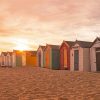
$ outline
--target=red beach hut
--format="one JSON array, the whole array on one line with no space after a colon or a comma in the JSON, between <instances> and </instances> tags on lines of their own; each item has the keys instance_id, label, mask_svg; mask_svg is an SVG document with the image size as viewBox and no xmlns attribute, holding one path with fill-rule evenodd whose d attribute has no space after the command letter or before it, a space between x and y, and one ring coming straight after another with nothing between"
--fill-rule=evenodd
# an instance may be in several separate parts
<instances>
[{"instance_id":1,"label":"red beach hut","mask_svg":"<svg viewBox=\"0 0 100 100\"><path fill-rule=\"evenodd\" d=\"M74 44L74 42L72 41L63 41L62 45L61 43L60 52L60 69L65 69L70 70L70 49Z\"/></svg>"}]
</instances>

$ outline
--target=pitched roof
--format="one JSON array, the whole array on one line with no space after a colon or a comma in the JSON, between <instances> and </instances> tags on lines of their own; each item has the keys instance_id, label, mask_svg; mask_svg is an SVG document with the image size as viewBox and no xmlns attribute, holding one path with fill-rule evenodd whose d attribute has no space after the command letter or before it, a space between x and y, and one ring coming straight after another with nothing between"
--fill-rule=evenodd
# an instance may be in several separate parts
<instances>
[{"instance_id":1,"label":"pitched roof","mask_svg":"<svg viewBox=\"0 0 100 100\"><path fill-rule=\"evenodd\" d=\"M55 45L47 44L44 50L44 52L49 45L52 49L60 49L60 45Z\"/></svg>"},{"instance_id":2,"label":"pitched roof","mask_svg":"<svg viewBox=\"0 0 100 100\"><path fill-rule=\"evenodd\" d=\"M1 55L3 54L5 57L7 54L7 52L2 52Z\"/></svg>"},{"instance_id":3,"label":"pitched roof","mask_svg":"<svg viewBox=\"0 0 100 100\"><path fill-rule=\"evenodd\" d=\"M40 47L44 52L44 50L46 47L47 46L42 46L40 44L37 50L38 51Z\"/></svg>"},{"instance_id":4,"label":"pitched roof","mask_svg":"<svg viewBox=\"0 0 100 100\"><path fill-rule=\"evenodd\" d=\"M92 43L93 42L82 41L76 40L75 45L77 43L81 46L79 47L86 48L90 48L90 47Z\"/></svg>"},{"instance_id":5,"label":"pitched roof","mask_svg":"<svg viewBox=\"0 0 100 100\"><path fill-rule=\"evenodd\" d=\"M66 42L71 48L73 46L75 42L73 41L63 41Z\"/></svg>"},{"instance_id":6,"label":"pitched roof","mask_svg":"<svg viewBox=\"0 0 100 100\"><path fill-rule=\"evenodd\" d=\"M100 41L100 37L97 37L99 41Z\"/></svg>"},{"instance_id":7,"label":"pitched roof","mask_svg":"<svg viewBox=\"0 0 100 100\"><path fill-rule=\"evenodd\" d=\"M44 50L46 46L41 46L40 44L39 48L43 48L41 49Z\"/></svg>"},{"instance_id":8,"label":"pitched roof","mask_svg":"<svg viewBox=\"0 0 100 100\"><path fill-rule=\"evenodd\" d=\"M12 55L13 52L8 52L6 53Z\"/></svg>"},{"instance_id":9,"label":"pitched roof","mask_svg":"<svg viewBox=\"0 0 100 100\"><path fill-rule=\"evenodd\" d=\"M42 49L43 51L45 48L45 46L40 46Z\"/></svg>"},{"instance_id":10,"label":"pitched roof","mask_svg":"<svg viewBox=\"0 0 100 100\"><path fill-rule=\"evenodd\" d=\"M60 45L56 45L46 44L49 46L54 49L59 49L60 47Z\"/></svg>"},{"instance_id":11,"label":"pitched roof","mask_svg":"<svg viewBox=\"0 0 100 100\"><path fill-rule=\"evenodd\" d=\"M97 40L99 40L100 42L100 37L97 37L91 45L90 47L92 47Z\"/></svg>"}]
</instances>

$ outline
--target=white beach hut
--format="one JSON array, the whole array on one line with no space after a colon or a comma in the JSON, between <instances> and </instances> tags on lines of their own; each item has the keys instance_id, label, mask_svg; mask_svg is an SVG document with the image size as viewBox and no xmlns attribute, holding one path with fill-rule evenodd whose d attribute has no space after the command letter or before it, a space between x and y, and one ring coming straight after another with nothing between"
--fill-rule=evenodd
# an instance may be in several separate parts
<instances>
[{"instance_id":1,"label":"white beach hut","mask_svg":"<svg viewBox=\"0 0 100 100\"><path fill-rule=\"evenodd\" d=\"M8 67L12 67L12 52L7 52L7 65Z\"/></svg>"},{"instance_id":2,"label":"white beach hut","mask_svg":"<svg viewBox=\"0 0 100 100\"><path fill-rule=\"evenodd\" d=\"M7 65L7 52L2 52L1 55L1 65L2 67L6 67Z\"/></svg>"},{"instance_id":3,"label":"white beach hut","mask_svg":"<svg viewBox=\"0 0 100 100\"><path fill-rule=\"evenodd\" d=\"M40 67L44 67L44 52L45 46L39 46L38 50L37 51L37 66Z\"/></svg>"},{"instance_id":4,"label":"white beach hut","mask_svg":"<svg viewBox=\"0 0 100 100\"><path fill-rule=\"evenodd\" d=\"M71 50L70 54L71 52L70 57L71 55L70 59L71 63L70 68L71 71L90 71L90 48L91 42L79 41L76 40L75 44L72 46Z\"/></svg>"},{"instance_id":5,"label":"white beach hut","mask_svg":"<svg viewBox=\"0 0 100 100\"><path fill-rule=\"evenodd\" d=\"M98 36L94 41L91 46L90 52L91 66L91 71L95 72L96 71L100 71L100 38Z\"/></svg>"}]
</instances>

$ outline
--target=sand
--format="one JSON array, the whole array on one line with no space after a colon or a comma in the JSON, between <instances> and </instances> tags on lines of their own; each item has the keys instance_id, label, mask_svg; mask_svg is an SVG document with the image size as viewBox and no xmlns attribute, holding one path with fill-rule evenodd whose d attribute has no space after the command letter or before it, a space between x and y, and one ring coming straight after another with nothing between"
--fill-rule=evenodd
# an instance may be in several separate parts
<instances>
[{"instance_id":1,"label":"sand","mask_svg":"<svg viewBox=\"0 0 100 100\"><path fill-rule=\"evenodd\" d=\"M100 73L84 72L70 72L66 70L53 70L42 68L35 68L25 67L22 67L18 68L0 68L0 100L100 100Z\"/></svg>"}]
</instances>

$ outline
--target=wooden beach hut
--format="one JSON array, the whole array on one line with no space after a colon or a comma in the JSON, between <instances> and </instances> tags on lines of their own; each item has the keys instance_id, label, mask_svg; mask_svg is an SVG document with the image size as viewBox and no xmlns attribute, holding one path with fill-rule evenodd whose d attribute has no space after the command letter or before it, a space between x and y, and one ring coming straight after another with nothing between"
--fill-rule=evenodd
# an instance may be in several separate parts
<instances>
[{"instance_id":1,"label":"wooden beach hut","mask_svg":"<svg viewBox=\"0 0 100 100\"><path fill-rule=\"evenodd\" d=\"M2 67L6 67L7 65L7 52L2 52L1 55L1 65Z\"/></svg>"},{"instance_id":2,"label":"wooden beach hut","mask_svg":"<svg viewBox=\"0 0 100 100\"><path fill-rule=\"evenodd\" d=\"M60 47L60 69L65 69L70 70L70 51L71 47L75 44L74 43L73 41L63 41L63 42Z\"/></svg>"},{"instance_id":3,"label":"wooden beach hut","mask_svg":"<svg viewBox=\"0 0 100 100\"><path fill-rule=\"evenodd\" d=\"M1 53L0 55L0 68L1 66Z\"/></svg>"},{"instance_id":4,"label":"wooden beach hut","mask_svg":"<svg viewBox=\"0 0 100 100\"><path fill-rule=\"evenodd\" d=\"M100 37L97 37L92 44L90 49L90 53L91 67L91 71L95 72L96 71L100 71Z\"/></svg>"},{"instance_id":5,"label":"wooden beach hut","mask_svg":"<svg viewBox=\"0 0 100 100\"><path fill-rule=\"evenodd\" d=\"M15 67L21 67L22 65L22 51L18 50L13 50L12 59L12 66Z\"/></svg>"},{"instance_id":6,"label":"wooden beach hut","mask_svg":"<svg viewBox=\"0 0 100 100\"><path fill-rule=\"evenodd\" d=\"M40 67L44 67L44 52L45 46L39 46L38 50L37 51L37 66Z\"/></svg>"},{"instance_id":7,"label":"wooden beach hut","mask_svg":"<svg viewBox=\"0 0 100 100\"><path fill-rule=\"evenodd\" d=\"M77 41L77 39L75 43L72 47L71 52L70 62L71 60L71 68L70 66L71 71L90 71L90 48L91 42L81 41Z\"/></svg>"},{"instance_id":8,"label":"wooden beach hut","mask_svg":"<svg viewBox=\"0 0 100 100\"><path fill-rule=\"evenodd\" d=\"M8 67L12 67L12 52L7 52L7 65Z\"/></svg>"},{"instance_id":9,"label":"wooden beach hut","mask_svg":"<svg viewBox=\"0 0 100 100\"><path fill-rule=\"evenodd\" d=\"M36 67L37 65L37 54L36 56L37 52L35 51L23 51L22 54L22 66L32 67Z\"/></svg>"},{"instance_id":10,"label":"wooden beach hut","mask_svg":"<svg viewBox=\"0 0 100 100\"><path fill-rule=\"evenodd\" d=\"M58 45L53 45L47 44L44 50L44 65L46 68L55 69L59 69L60 65L60 49L59 51L60 46Z\"/></svg>"}]
</instances>

